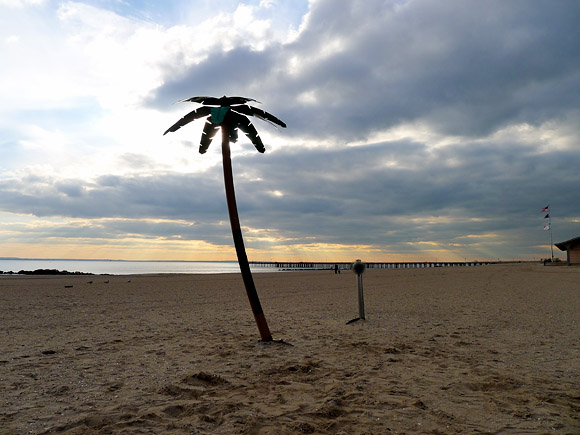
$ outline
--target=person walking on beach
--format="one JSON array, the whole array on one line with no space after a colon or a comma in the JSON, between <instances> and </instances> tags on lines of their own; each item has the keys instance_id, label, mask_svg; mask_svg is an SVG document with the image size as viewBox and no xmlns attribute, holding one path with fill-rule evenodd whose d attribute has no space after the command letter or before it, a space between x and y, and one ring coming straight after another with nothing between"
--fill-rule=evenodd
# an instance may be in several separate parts
<instances>
[{"instance_id":1,"label":"person walking on beach","mask_svg":"<svg viewBox=\"0 0 580 435\"><path fill-rule=\"evenodd\" d=\"M335 264L334 269L335 274L340 274L340 270L338 264Z\"/></svg>"}]
</instances>

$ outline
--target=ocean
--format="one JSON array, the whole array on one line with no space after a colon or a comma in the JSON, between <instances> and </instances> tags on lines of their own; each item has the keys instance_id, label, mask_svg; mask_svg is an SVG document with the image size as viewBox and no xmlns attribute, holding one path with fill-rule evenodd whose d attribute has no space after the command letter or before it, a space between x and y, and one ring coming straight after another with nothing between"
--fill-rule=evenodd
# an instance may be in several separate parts
<instances>
[{"instance_id":1,"label":"ocean","mask_svg":"<svg viewBox=\"0 0 580 435\"><path fill-rule=\"evenodd\" d=\"M131 261L109 260L74 260L52 259L0 259L0 271L7 272L11 271L16 273L22 270L31 271L42 269L55 269L61 271L101 274L126 275L133 274L171 273L211 274L216 273L240 273L238 261L222 262L198 261L194 262L184 261ZM251 266L252 272L277 272L278 268Z\"/></svg>"}]
</instances>

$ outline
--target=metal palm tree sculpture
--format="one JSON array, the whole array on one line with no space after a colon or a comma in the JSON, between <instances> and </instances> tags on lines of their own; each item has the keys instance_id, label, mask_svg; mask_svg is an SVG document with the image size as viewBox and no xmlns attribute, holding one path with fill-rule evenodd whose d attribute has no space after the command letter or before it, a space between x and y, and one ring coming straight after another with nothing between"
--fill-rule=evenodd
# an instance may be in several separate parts
<instances>
[{"instance_id":1,"label":"metal palm tree sculpture","mask_svg":"<svg viewBox=\"0 0 580 435\"><path fill-rule=\"evenodd\" d=\"M201 154L206 152L216 133L221 127L222 133L222 155L226 196L234 243L243 279L252 310L261 336L261 340L266 342L273 341L267 323L259 299L248 262L239 221L234 188L229 142L236 142L238 137L238 129L245 133L260 153L265 153L265 148L256 130L247 116L253 116L283 127L287 127L284 122L272 115L258 108L248 105L247 102L258 102L250 98L240 97L228 97L224 96L220 98L202 96L185 99L179 102L193 102L203 104L203 106L187 114L167 130L164 134L175 131L192 121L203 117L207 118L201 138L199 150Z\"/></svg>"}]
</instances>

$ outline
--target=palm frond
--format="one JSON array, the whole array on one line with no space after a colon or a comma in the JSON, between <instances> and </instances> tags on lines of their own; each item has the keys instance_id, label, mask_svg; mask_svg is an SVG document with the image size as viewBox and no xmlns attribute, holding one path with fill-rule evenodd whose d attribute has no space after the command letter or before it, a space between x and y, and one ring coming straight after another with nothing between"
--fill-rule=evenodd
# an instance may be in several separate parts
<instances>
[{"instance_id":1,"label":"palm frond","mask_svg":"<svg viewBox=\"0 0 580 435\"><path fill-rule=\"evenodd\" d=\"M220 127L213 123L208 119L204 126L200 143L199 152L200 154L204 154L206 152L212 141L214 136L215 136Z\"/></svg>"},{"instance_id":2,"label":"palm frond","mask_svg":"<svg viewBox=\"0 0 580 435\"><path fill-rule=\"evenodd\" d=\"M212 110L208 107L203 106L187 114L174 124L170 128L164 132L164 135L170 132L174 132L183 126L193 121L202 117L210 115L211 111Z\"/></svg>"},{"instance_id":3,"label":"palm frond","mask_svg":"<svg viewBox=\"0 0 580 435\"><path fill-rule=\"evenodd\" d=\"M237 126L242 132L244 132L254 145L257 150L261 153L265 153L265 148L258 133L256 129L251 122L246 116L230 111L230 117L232 124Z\"/></svg>"},{"instance_id":4,"label":"palm frond","mask_svg":"<svg viewBox=\"0 0 580 435\"><path fill-rule=\"evenodd\" d=\"M237 106L231 110L234 110L245 115L252 116L256 117L265 121L273 125L278 125L286 129L286 124L278 118L271 114L261 109L252 106L246 105L241 106Z\"/></svg>"},{"instance_id":5,"label":"palm frond","mask_svg":"<svg viewBox=\"0 0 580 435\"><path fill-rule=\"evenodd\" d=\"M193 102L210 106L233 106L245 104L249 102L255 102L260 103L257 100L249 98L238 96L227 97L227 96L220 97L202 96L195 96L197 97L186 98L188 99L179 100L179 102Z\"/></svg>"},{"instance_id":6,"label":"palm frond","mask_svg":"<svg viewBox=\"0 0 580 435\"><path fill-rule=\"evenodd\" d=\"M199 152L202 154L206 152L221 125L225 124L229 126L229 139L232 143L238 140L238 129L245 133L260 153L265 153L265 147L256 129L247 116L254 116L275 126L286 127L285 123L273 115L261 109L251 106L246 103L259 101L253 99L239 96L226 97L197 96L181 100L179 102L192 102L203 104L203 106L187 114L168 129L164 134L175 131L194 120L211 115L206 121L200 143Z\"/></svg>"}]
</instances>

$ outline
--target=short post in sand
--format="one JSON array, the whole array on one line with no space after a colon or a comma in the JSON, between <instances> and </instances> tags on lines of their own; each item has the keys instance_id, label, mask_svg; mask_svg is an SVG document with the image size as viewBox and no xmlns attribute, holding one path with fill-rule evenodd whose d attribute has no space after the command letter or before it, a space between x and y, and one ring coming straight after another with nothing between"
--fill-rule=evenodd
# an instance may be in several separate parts
<instances>
[{"instance_id":1,"label":"short post in sand","mask_svg":"<svg viewBox=\"0 0 580 435\"><path fill-rule=\"evenodd\" d=\"M358 259L353 263L352 268L353 272L357 274L358 288L358 297L359 317L354 319L350 320L347 324L360 320L365 320L364 296L363 289L363 284L362 275L366 267L367 266Z\"/></svg>"}]
</instances>

